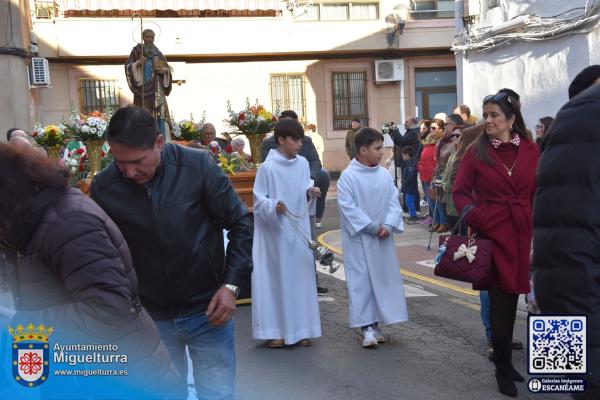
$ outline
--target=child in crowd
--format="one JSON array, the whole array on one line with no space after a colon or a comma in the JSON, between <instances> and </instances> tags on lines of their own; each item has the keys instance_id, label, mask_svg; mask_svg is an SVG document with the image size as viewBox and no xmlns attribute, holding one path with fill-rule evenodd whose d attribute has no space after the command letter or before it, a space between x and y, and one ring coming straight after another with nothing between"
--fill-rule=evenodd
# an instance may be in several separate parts
<instances>
[{"instance_id":1,"label":"child in crowd","mask_svg":"<svg viewBox=\"0 0 600 400\"><path fill-rule=\"evenodd\" d=\"M414 157L414 149L410 146L405 146L401 151L402 161L403 159L402 174L402 184L401 189L405 196L406 204L408 208L410 217L407 224L414 224L418 222L415 204L415 200L418 193L418 176L416 160Z\"/></svg>"},{"instance_id":2,"label":"child in crowd","mask_svg":"<svg viewBox=\"0 0 600 400\"><path fill-rule=\"evenodd\" d=\"M307 159L297 154L301 147L304 134L302 126L295 119L283 118L275 125L274 134L278 147L270 151L265 161L258 169L253 190L255 223L253 249L252 299L253 335L254 339L267 339L267 346L273 348L294 344L309 346L312 338L321 337L321 330L313 254L306 241L311 238L309 216L309 209L314 214L314 198L320 196L320 190L313 186Z\"/></svg>"},{"instance_id":3,"label":"child in crowd","mask_svg":"<svg viewBox=\"0 0 600 400\"><path fill-rule=\"evenodd\" d=\"M379 328L378 323L390 324L402 322L408 319L403 283L395 251L393 232L403 232L402 208L399 203L398 191L389 173L379 165L383 155L383 135L377 130L370 128L361 128L354 137L357 155L343 172L338 182L338 202L340 213L345 270L350 301L349 319L351 327L361 327L363 335L362 347L373 348L386 341Z\"/></svg>"}]
</instances>

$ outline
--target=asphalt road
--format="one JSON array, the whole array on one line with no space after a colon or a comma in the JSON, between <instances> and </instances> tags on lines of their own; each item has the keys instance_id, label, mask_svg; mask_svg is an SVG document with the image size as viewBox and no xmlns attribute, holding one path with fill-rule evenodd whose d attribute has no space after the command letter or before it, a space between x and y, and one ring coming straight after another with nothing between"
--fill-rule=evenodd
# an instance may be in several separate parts
<instances>
[{"instance_id":1,"label":"asphalt road","mask_svg":"<svg viewBox=\"0 0 600 400\"><path fill-rule=\"evenodd\" d=\"M351 400L378 399L413 399L417 400L440 399L507 399L498 392L494 376L494 365L485 357L486 341L480 317L478 297L405 276L409 314L409 321L399 325L383 327L383 332L389 342L373 350L363 349L360 344L361 338L359 331L348 327L348 297L345 282L328 274L320 273L320 284L330 289L320 302L323 337L316 340L311 348L268 349L263 342L251 339L251 310L249 306L239 308L235 318L238 377L237 395L239 399L255 400L286 399L290 400L329 399ZM334 198L328 202L321 232L339 228L337 204ZM520 399L568 399L566 395L531 394L524 383L517 383ZM515 329L515 337L525 343L526 335L526 315L521 303ZM512 352L514 365L526 377L526 350ZM427 235L417 231L399 239L421 244Z\"/></svg>"}]
</instances>

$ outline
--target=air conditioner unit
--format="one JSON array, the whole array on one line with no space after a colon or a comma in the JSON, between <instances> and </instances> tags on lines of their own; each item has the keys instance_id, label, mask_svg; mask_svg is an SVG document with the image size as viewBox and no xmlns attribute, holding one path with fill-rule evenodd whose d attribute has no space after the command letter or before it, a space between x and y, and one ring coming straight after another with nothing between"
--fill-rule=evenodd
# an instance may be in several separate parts
<instances>
[{"instance_id":1,"label":"air conditioner unit","mask_svg":"<svg viewBox=\"0 0 600 400\"><path fill-rule=\"evenodd\" d=\"M31 84L34 86L46 86L50 85L50 81L49 66L47 58L35 57L31 57Z\"/></svg>"},{"instance_id":2,"label":"air conditioner unit","mask_svg":"<svg viewBox=\"0 0 600 400\"><path fill-rule=\"evenodd\" d=\"M398 60L375 60L375 79L376 83L381 82L387 82L404 81L404 60L400 59Z\"/></svg>"}]
</instances>

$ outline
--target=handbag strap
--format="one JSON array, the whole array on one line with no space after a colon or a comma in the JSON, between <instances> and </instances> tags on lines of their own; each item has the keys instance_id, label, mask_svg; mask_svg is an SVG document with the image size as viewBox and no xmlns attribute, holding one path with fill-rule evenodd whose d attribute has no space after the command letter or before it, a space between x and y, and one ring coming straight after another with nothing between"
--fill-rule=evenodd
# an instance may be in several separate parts
<instances>
[{"instance_id":1,"label":"handbag strap","mask_svg":"<svg viewBox=\"0 0 600 400\"><path fill-rule=\"evenodd\" d=\"M458 220L451 230L451 232L460 232L464 218L465 218L468 212L474 208L474 204L468 204L468 205L464 207Z\"/></svg>"}]
</instances>

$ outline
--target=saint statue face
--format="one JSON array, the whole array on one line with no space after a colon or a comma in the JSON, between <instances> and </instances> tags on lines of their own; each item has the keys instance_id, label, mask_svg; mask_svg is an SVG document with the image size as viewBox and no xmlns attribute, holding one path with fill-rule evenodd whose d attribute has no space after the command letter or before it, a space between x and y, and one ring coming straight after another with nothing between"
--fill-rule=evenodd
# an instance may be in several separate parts
<instances>
[{"instance_id":1,"label":"saint statue face","mask_svg":"<svg viewBox=\"0 0 600 400\"><path fill-rule=\"evenodd\" d=\"M144 42L144 46L148 46L149 47L153 46L154 38L154 33L152 32L146 32L143 37Z\"/></svg>"}]
</instances>

